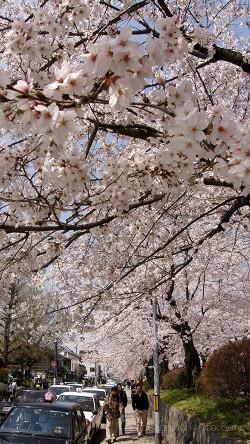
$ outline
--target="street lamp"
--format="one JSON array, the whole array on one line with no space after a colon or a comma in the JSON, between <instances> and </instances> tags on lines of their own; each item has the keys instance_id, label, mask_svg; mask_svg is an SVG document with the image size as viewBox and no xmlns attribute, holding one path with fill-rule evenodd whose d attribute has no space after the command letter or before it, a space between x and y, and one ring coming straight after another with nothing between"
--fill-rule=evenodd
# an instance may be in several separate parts
<instances>
[{"instance_id":1,"label":"street lamp","mask_svg":"<svg viewBox=\"0 0 250 444\"><path fill-rule=\"evenodd\" d=\"M155 422L155 444L161 444L162 440L161 433L160 408L160 381L159 374L160 376L159 363L159 355L158 336L157 313L157 300L155 296L152 296L151 300L153 316L153 328L154 348L153 352L154 370L154 400Z\"/></svg>"}]
</instances>

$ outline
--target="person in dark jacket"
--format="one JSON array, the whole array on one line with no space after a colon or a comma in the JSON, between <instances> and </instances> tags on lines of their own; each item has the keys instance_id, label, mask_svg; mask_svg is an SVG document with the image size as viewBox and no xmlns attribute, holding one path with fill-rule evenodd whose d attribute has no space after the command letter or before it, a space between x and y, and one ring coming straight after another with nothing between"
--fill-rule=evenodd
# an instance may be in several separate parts
<instances>
[{"instance_id":1,"label":"person in dark jacket","mask_svg":"<svg viewBox=\"0 0 250 444\"><path fill-rule=\"evenodd\" d=\"M136 393L133 395L132 400L132 405L134 412L135 410L135 415L137 427L138 438L144 435L145 435L147 423L147 418L149 406L148 395L142 390L142 386L139 382L136 386Z\"/></svg>"},{"instance_id":2,"label":"person in dark jacket","mask_svg":"<svg viewBox=\"0 0 250 444\"><path fill-rule=\"evenodd\" d=\"M136 392L136 384L134 380L131 380L130 388L131 390L131 398L132 400L133 396Z\"/></svg>"},{"instance_id":3,"label":"person in dark jacket","mask_svg":"<svg viewBox=\"0 0 250 444\"><path fill-rule=\"evenodd\" d=\"M121 421L122 434L125 435L125 428L126 420L125 413L125 409L127 406L128 401L127 399L127 395L121 384L117 384L119 396L119 400L121 407L121 413L120 417Z\"/></svg>"}]
</instances>

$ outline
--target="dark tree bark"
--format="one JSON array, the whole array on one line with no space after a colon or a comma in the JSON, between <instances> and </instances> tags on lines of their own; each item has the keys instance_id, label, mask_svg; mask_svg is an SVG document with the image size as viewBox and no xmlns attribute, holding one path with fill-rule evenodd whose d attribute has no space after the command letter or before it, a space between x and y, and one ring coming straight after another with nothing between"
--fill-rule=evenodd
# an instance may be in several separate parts
<instances>
[{"instance_id":1,"label":"dark tree bark","mask_svg":"<svg viewBox=\"0 0 250 444\"><path fill-rule=\"evenodd\" d=\"M160 386L161 386L163 382L163 378L165 374L169 371L169 360L164 356L164 352L165 352L167 347L163 345L162 344L159 348L160 362L159 366L160 368Z\"/></svg>"},{"instance_id":2,"label":"dark tree bark","mask_svg":"<svg viewBox=\"0 0 250 444\"><path fill-rule=\"evenodd\" d=\"M177 332L182 342L185 356L185 365L187 377L187 386L191 389L194 384L195 380L201 371L201 365L199 355L196 349L194 344L192 335L191 328L181 312L178 308L176 300L173 296L175 284L175 280L173 278L169 284L165 299L167 301L174 312L177 323L173 323L168 316L160 316L160 318L168 322L171 326L173 330ZM175 267L173 263L171 267L172 276L174 277L175 273ZM190 296L188 291L188 293L188 299Z\"/></svg>"},{"instance_id":3,"label":"dark tree bark","mask_svg":"<svg viewBox=\"0 0 250 444\"><path fill-rule=\"evenodd\" d=\"M13 309L15 305L16 301L16 296L17 294L15 285L13 284L10 288L10 296L9 300L4 309L3 318L2 316L3 332L3 350L2 354L3 356L3 360L6 366L8 366L10 353L12 352L12 338L13 334L12 330L13 316Z\"/></svg>"},{"instance_id":4,"label":"dark tree bark","mask_svg":"<svg viewBox=\"0 0 250 444\"><path fill-rule=\"evenodd\" d=\"M201 370L201 366L199 356L197 351L194 345L192 336L187 340L182 340L185 356L185 365L187 377L187 384L189 388L190 388L194 387L196 378L200 374Z\"/></svg>"},{"instance_id":5,"label":"dark tree bark","mask_svg":"<svg viewBox=\"0 0 250 444\"><path fill-rule=\"evenodd\" d=\"M152 388L153 388L154 384L154 377L153 362L153 358L150 358L150 359L147 364L145 368L145 372L149 387Z\"/></svg>"}]
</instances>

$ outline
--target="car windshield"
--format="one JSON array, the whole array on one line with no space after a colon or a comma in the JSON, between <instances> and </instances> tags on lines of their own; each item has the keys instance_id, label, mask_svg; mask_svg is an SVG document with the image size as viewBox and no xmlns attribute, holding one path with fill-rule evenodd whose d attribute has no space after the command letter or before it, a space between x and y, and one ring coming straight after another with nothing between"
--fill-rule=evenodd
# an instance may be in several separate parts
<instances>
[{"instance_id":1,"label":"car windshield","mask_svg":"<svg viewBox=\"0 0 250 444\"><path fill-rule=\"evenodd\" d=\"M108 394L106 395L110 394L111 390L112 387L107 387L109 386L105 387L105 392Z\"/></svg>"},{"instance_id":2,"label":"car windshield","mask_svg":"<svg viewBox=\"0 0 250 444\"><path fill-rule=\"evenodd\" d=\"M82 391L82 386L79 384L74 384L70 387L72 387L72 390L77 391Z\"/></svg>"},{"instance_id":3,"label":"car windshield","mask_svg":"<svg viewBox=\"0 0 250 444\"><path fill-rule=\"evenodd\" d=\"M0 425L0 433L9 433L33 435L39 435L55 437L70 438L70 412L57 410L53 408L46 409L29 406L16 406L10 413L4 422Z\"/></svg>"},{"instance_id":4,"label":"car windshield","mask_svg":"<svg viewBox=\"0 0 250 444\"><path fill-rule=\"evenodd\" d=\"M64 392L69 391L70 391L70 387L68 386L61 386L57 387L55 386L51 386L49 389L49 390L54 392L57 396L58 395Z\"/></svg>"},{"instance_id":5,"label":"car windshield","mask_svg":"<svg viewBox=\"0 0 250 444\"><path fill-rule=\"evenodd\" d=\"M91 390L85 390L88 391L90 393L94 393L100 401L101 400L105 400L105 391L96 391L93 389L89 389Z\"/></svg>"},{"instance_id":6,"label":"car windshield","mask_svg":"<svg viewBox=\"0 0 250 444\"><path fill-rule=\"evenodd\" d=\"M44 392L34 391L25 391L23 392L22 392L16 397L16 401L36 401L43 401L44 396Z\"/></svg>"},{"instance_id":7,"label":"car windshield","mask_svg":"<svg viewBox=\"0 0 250 444\"><path fill-rule=\"evenodd\" d=\"M67 395L59 395L61 396L57 399L60 401L74 402L79 403L84 411L93 412L95 408L94 407L94 403L92 398L74 395L69 395L65 394Z\"/></svg>"}]
</instances>

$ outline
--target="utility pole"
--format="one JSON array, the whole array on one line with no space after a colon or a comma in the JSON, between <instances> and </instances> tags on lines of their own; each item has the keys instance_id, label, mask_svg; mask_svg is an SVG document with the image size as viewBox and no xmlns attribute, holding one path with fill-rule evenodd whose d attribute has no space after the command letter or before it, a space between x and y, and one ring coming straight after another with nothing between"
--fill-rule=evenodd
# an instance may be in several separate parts
<instances>
[{"instance_id":1,"label":"utility pole","mask_svg":"<svg viewBox=\"0 0 250 444\"><path fill-rule=\"evenodd\" d=\"M58 374L58 343L56 339L54 342L54 347L55 345L54 349L55 363L56 364L55 369L55 373L54 384L58 383L57 382Z\"/></svg>"},{"instance_id":2,"label":"utility pole","mask_svg":"<svg viewBox=\"0 0 250 444\"><path fill-rule=\"evenodd\" d=\"M95 387L97 384L97 362L95 362Z\"/></svg>"},{"instance_id":3,"label":"utility pole","mask_svg":"<svg viewBox=\"0 0 250 444\"><path fill-rule=\"evenodd\" d=\"M162 440L161 433L160 408L160 380L159 375L160 377L159 362L159 353L158 336L157 313L157 300L155 296L152 296L151 303L152 303L153 319L153 327L154 349L153 355L154 365L154 400L155 422L155 444L161 444Z\"/></svg>"}]
</instances>

